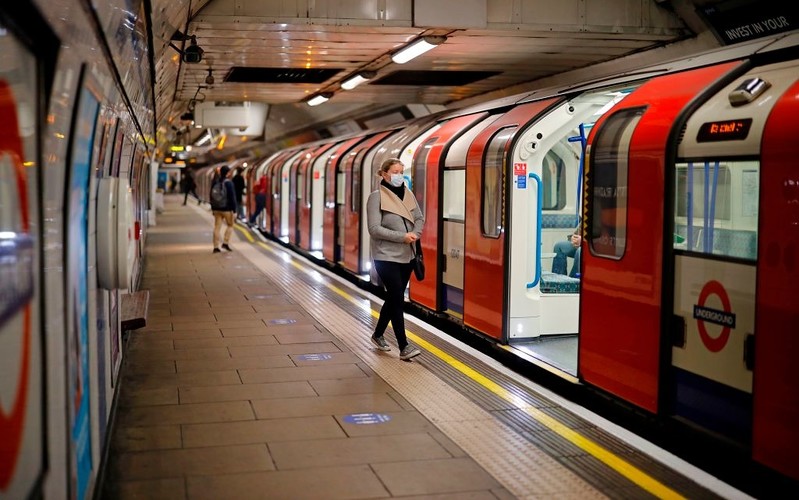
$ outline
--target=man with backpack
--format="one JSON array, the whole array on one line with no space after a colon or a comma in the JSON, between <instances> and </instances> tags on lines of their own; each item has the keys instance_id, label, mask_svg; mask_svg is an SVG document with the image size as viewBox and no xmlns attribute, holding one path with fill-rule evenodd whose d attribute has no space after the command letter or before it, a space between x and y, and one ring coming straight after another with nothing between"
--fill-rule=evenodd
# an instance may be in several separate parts
<instances>
[{"instance_id":1,"label":"man with backpack","mask_svg":"<svg viewBox=\"0 0 799 500\"><path fill-rule=\"evenodd\" d=\"M229 251L233 251L229 245L229 241L233 231L234 217L237 208L236 203L234 186L229 177L231 169L227 166L222 166L219 171L219 175L213 181L209 197L214 218L213 243L214 248L212 253L218 253L221 251L219 245L219 231L223 221L227 226L223 236L221 248Z\"/></svg>"}]
</instances>

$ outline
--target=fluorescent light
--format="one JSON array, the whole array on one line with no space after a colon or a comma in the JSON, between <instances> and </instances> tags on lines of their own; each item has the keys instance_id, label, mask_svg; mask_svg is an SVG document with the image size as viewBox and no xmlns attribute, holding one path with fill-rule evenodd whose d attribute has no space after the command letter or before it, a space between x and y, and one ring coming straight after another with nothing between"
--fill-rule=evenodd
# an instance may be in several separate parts
<instances>
[{"instance_id":1,"label":"fluorescent light","mask_svg":"<svg viewBox=\"0 0 799 500\"><path fill-rule=\"evenodd\" d=\"M341 83L341 88L347 90L351 90L363 83L375 77L376 73L372 71L365 71L356 74L349 78L345 80Z\"/></svg>"},{"instance_id":2,"label":"fluorescent light","mask_svg":"<svg viewBox=\"0 0 799 500\"><path fill-rule=\"evenodd\" d=\"M442 36L424 36L414 41L391 56L393 61L398 64L403 64L441 44L446 41L446 37Z\"/></svg>"},{"instance_id":3,"label":"fluorescent light","mask_svg":"<svg viewBox=\"0 0 799 500\"><path fill-rule=\"evenodd\" d=\"M316 95L307 101L308 106L316 106L325 102L333 95L330 93L322 93Z\"/></svg>"}]
</instances>

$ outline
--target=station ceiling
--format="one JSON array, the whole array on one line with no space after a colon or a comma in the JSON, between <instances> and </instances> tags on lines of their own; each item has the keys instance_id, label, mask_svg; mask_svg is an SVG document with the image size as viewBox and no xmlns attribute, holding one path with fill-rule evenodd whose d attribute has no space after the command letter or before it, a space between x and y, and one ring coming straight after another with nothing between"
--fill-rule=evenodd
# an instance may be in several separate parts
<instances>
[{"instance_id":1,"label":"station ceiling","mask_svg":"<svg viewBox=\"0 0 799 500\"><path fill-rule=\"evenodd\" d=\"M713 1L697 0L297 0L266 1L244 0L152 0L153 62L155 69L155 112L159 146L175 141L175 132L181 128L181 116L198 102L237 103L248 101L268 104L267 123L261 141L278 141L317 126L370 115L376 116L406 104L454 107L484 99L517 93L556 76L594 69L598 73L608 62L625 60L630 65L646 63L646 57L664 57L666 47L689 43L707 30L694 8ZM440 45L406 64L394 64L390 55L419 37L445 37ZM374 78L350 91L339 86L347 77L362 71L372 72ZM200 62L186 62L180 53L192 45L192 36L203 52ZM321 93L330 93L330 100L320 106L307 106L308 97ZM710 37L704 37L704 45L717 43ZM688 50L712 48L694 44Z\"/></svg>"}]
</instances>

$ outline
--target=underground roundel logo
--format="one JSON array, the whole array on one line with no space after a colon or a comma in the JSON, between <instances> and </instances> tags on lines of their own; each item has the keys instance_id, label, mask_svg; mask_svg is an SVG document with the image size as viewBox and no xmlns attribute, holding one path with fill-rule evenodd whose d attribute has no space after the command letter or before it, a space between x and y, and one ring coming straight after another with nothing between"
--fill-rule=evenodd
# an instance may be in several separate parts
<instances>
[{"instance_id":1,"label":"underground roundel logo","mask_svg":"<svg viewBox=\"0 0 799 500\"><path fill-rule=\"evenodd\" d=\"M21 351L18 356L21 361L15 383L11 381L15 388L11 400L0 401L0 493L8 488L20 459L25 423L30 375L31 321L30 294L33 289L26 286L19 289L13 287L21 280L14 279L16 267L9 267L8 262L20 261L20 256L25 256L25 249L11 254L11 259L3 259L6 263L0 262L0 273L4 278L0 285L0 334L21 335ZM27 209L28 205L24 167L21 160L23 154L21 141L19 137L16 102L6 81L0 80L0 114L3 118L0 122L0 171L11 169L11 177L16 180L18 204L17 209L20 216L19 236L5 242L6 252L8 247L22 247L23 243L30 241L26 237L29 230ZM21 332L13 327L9 330L3 331L3 326L9 322L12 317L21 319ZM0 231L10 232L5 228L0 227ZM25 248L33 248L26 244ZM10 356L4 352L4 356Z\"/></svg>"},{"instance_id":2,"label":"underground roundel logo","mask_svg":"<svg viewBox=\"0 0 799 500\"><path fill-rule=\"evenodd\" d=\"M709 351L714 352L720 352L725 346L729 339L731 329L735 328L736 316L731 310L731 305L729 297L726 291L721 283L715 280L711 280L705 284L700 293L698 299L698 304L694 305L693 312L693 318L697 320L697 325L700 337L702 341ZM711 295L715 295L719 297L722 305L722 310L705 307L707 300ZM714 337L709 334L706 327L706 323L710 323L722 326L722 331L718 336Z\"/></svg>"}]
</instances>

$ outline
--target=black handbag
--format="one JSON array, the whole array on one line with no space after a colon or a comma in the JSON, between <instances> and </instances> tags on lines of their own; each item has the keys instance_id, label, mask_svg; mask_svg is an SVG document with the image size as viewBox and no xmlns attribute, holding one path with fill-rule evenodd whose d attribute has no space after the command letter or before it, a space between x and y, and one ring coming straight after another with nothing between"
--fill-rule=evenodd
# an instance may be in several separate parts
<instances>
[{"instance_id":1,"label":"black handbag","mask_svg":"<svg viewBox=\"0 0 799 500\"><path fill-rule=\"evenodd\" d=\"M414 250L413 269L414 275L418 281L422 281L425 276L425 270L424 259L420 240L417 239L414 244L410 244Z\"/></svg>"}]
</instances>

